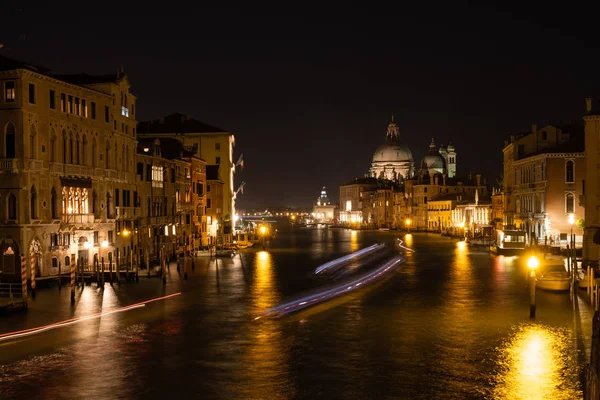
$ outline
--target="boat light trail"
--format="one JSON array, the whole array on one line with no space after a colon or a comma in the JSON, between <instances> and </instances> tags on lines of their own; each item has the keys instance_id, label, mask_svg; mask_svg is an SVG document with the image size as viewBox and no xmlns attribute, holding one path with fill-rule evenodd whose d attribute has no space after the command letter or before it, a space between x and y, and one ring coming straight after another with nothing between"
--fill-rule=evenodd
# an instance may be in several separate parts
<instances>
[{"instance_id":1,"label":"boat light trail","mask_svg":"<svg viewBox=\"0 0 600 400\"><path fill-rule=\"evenodd\" d=\"M397 238L398 242L398 246L403 249L414 253L416 251L412 249L404 246L403 244L404 242L399 238Z\"/></svg>"},{"instance_id":2,"label":"boat light trail","mask_svg":"<svg viewBox=\"0 0 600 400\"><path fill-rule=\"evenodd\" d=\"M266 317L280 317L290 313L298 311L304 308L312 306L350 292L356 290L360 285L368 283L380 277L387 272L405 261L404 256L397 256L371 272L350 282L344 283L324 291L285 303L266 310L262 315L254 318L256 320Z\"/></svg>"},{"instance_id":3,"label":"boat light trail","mask_svg":"<svg viewBox=\"0 0 600 400\"><path fill-rule=\"evenodd\" d=\"M381 244L375 244L355 252L328 262L320 266L315 270L315 274L318 274L329 268L349 261L372 253L380 250L385 248L385 244L379 243Z\"/></svg>"},{"instance_id":4,"label":"boat light trail","mask_svg":"<svg viewBox=\"0 0 600 400\"><path fill-rule=\"evenodd\" d=\"M32 335L59 328L90 320L117 313L124 312L143 307L147 304L158 301L167 299L181 294L181 292L176 293L125 306L114 309L109 311L101 312L82 317L75 318L62 321L43 326L8 333L0 334L0 342Z\"/></svg>"}]
</instances>

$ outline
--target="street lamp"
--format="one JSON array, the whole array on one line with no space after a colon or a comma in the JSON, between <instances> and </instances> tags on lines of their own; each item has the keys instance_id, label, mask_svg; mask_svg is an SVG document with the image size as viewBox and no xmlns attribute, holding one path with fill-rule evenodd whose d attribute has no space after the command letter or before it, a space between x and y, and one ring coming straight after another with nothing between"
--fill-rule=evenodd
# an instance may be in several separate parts
<instances>
[{"instance_id":1,"label":"street lamp","mask_svg":"<svg viewBox=\"0 0 600 400\"><path fill-rule=\"evenodd\" d=\"M405 222L406 227L407 225L407 230L410 232L411 219L406 219Z\"/></svg>"},{"instance_id":2,"label":"street lamp","mask_svg":"<svg viewBox=\"0 0 600 400\"><path fill-rule=\"evenodd\" d=\"M570 234L569 239L570 245L568 263L570 271L569 271L572 275L572 292L574 287L576 274L577 264L575 259L574 263L575 249L574 250L575 244L573 236L573 226L575 222L575 217L572 212L568 217L568 222L570 226Z\"/></svg>"},{"instance_id":3,"label":"street lamp","mask_svg":"<svg viewBox=\"0 0 600 400\"><path fill-rule=\"evenodd\" d=\"M265 235L267 231L267 230L266 226L262 225L259 227L259 231L261 235L262 239L263 250L265 247Z\"/></svg>"},{"instance_id":4,"label":"street lamp","mask_svg":"<svg viewBox=\"0 0 600 400\"><path fill-rule=\"evenodd\" d=\"M536 276L535 271L539 265L539 261L537 257L532 255L528 260L527 263L528 268L531 270L530 275L530 318L535 318L536 312L536 301L535 297L536 283Z\"/></svg>"}]
</instances>

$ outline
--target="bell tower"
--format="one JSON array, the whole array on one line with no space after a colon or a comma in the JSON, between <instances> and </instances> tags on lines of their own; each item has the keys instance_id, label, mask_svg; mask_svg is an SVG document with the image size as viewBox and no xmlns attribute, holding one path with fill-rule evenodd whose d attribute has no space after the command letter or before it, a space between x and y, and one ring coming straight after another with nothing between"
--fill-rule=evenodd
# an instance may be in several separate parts
<instances>
[{"instance_id":1,"label":"bell tower","mask_svg":"<svg viewBox=\"0 0 600 400\"><path fill-rule=\"evenodd\" d=\"M457 166L457 155L454 148L453 143L449 142L446 148L446 154L445 154L447 169L447 174L449 178L452 178L456 176Z\"/></svg>"}]
</instances>

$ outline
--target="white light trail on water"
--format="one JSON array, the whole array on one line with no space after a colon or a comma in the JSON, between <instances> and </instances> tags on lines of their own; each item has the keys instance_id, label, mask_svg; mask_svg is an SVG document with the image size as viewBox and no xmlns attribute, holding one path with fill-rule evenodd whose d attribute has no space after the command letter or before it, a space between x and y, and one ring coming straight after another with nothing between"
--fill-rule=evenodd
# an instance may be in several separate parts
<instances>
[{"instance_id":1,"label":"white light trail on water","mask_svg":"<svg viewBox=\"0 0 600 400\"><path fill-rule=\"evenodd\" d=\"M385 248L385 244L379 243L381 244L375 244L355 252L339 258L328 262L320 266L315 270L315 274L318 274L329 268L349 261L372 253L381 250Z\"/></svg>"},{"instance_id":2,"label":"white light trail on water","mask_svg":"<svg viewBox=\"0 0 600 400\"><path fill-rule=\"evenodd\" d=\"M276 306L267 310L261 315L253 319L257 320L263 317L279 317L294 312L298 311L304 308L318 304L355 290L362 284L368 283L384 274L405 261L404 256L397 256L371 272L348 283L344 283L333 288L286 303Z\"/></svg>"}]
</instances>

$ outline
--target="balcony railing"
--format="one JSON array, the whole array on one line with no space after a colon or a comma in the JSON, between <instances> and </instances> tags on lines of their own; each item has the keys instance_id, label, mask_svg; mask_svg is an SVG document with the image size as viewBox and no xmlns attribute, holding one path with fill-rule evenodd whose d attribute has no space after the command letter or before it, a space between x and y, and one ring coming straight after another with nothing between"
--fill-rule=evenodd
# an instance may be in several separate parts
<instances>
[{"instance_id":1,"label":"balcony railing","mask_svg":"<svg viewBox=\"0 0 600 400\"><path fill-rule=\"evenodd\" d=\"M87 223L93 223L95 220L94 214L63 214L62 216L62 220L63 222L68 224Z\"/></svg>"},{"instance_id":2,"label":"balcony railing","mask_svg":"<svg viewBox=\"0 0 600 400\"><path fill-rule=\"evenodd\" d=\"M17 172L18 168L18 166L17 159L1 159L0 162L0 171L9 172Z\"/></svg>"},{"instance_id":3,"label":"balcony railing","mask_svg":"<svg viewBox=\"0 0 600 400\"><path fill-rule=\"evenodd\" d=\"M64 165L65 174L69 175L80 176L92 176L93 174L93 168L81 165L75 165L68 164Z\"/></svg>"},{"instance_id":4,"label":"balcony railing","mask_svg":"<svg viewBox=\"0 0 600 400\"><path fill-rule=\"evenodd\" d=\"M41 160L29 160L28 167L29 171L34 171L38 172L43 170L43 161Z\"/></svg>"}]
</instances>

